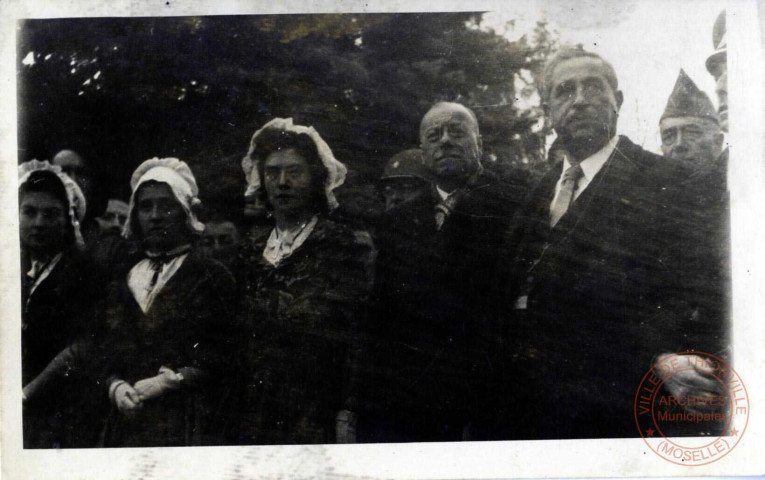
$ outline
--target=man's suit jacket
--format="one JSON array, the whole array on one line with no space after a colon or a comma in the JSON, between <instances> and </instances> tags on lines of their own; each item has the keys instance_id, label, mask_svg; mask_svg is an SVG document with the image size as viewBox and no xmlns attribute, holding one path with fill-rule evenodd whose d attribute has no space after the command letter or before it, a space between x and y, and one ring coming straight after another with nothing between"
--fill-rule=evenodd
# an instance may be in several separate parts
<instances>
[{"instance_id":1,"label":"man's suit jacket","mask_svg":"<svg viewBox=\"0 0 765 480\"><path fill-rule=\"evenodd\" d=\"M672 347L676 331L671 320L672 302L666 300L666 293L673 290L677 275L670 261L670 247L663 232L671 223L665 217L667 202L664 185L673 175L666 160L643 150L624 137L619 138L615 151L553 229L549 225L549 211L556 184L562 172L562 164L555 165L530 194L527 204L518 217L511 240L517 247L511 284L505 299L506 307L513 308L518 297L525 297L526 308L507 311L504 338L508 362L507 381L523 387L525 393L509 393L532 414L514 436L533 438L581 438L637 436L631 411L635 392L642 377L648 371L653 356Z\"/></svg>"},{"instance_id":2,"label":"man's suit jacket","mask_svg":"<svg viewBox=\"0 0 765 480\"><path fill-rule=\"evenodd\" d=\"M376 243L379 249L376 271L375 300L376 314L367 334L380 346L374 349L376 377L365 382L374 393L369 395L388 418L384 422L393 433L371 433L382 441L453 441L462 439L465 425L471 424L471 435L476 439L487 439L485 425L493 422L494 408L487 405L489 380L493 367L491 358L496 350L493 346L498 336L492 320L497 317L491 313L493 293L496 289L493 272L506 230L523 197L522 183L504 183L488 171L474 178L460 193L455 206L438 231L435 222L435 206L442 200L434 190L432 198L423 198L390 216L379 228Z\"/></svg>"}]
</instances>

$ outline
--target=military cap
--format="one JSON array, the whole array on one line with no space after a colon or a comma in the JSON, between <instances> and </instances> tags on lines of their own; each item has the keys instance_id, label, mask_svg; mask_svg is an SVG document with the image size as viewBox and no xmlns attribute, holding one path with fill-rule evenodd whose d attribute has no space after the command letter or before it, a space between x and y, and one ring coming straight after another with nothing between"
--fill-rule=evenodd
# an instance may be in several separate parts
<instances>
[{"instance_id":1,"label":"military cap","mask_svg":"<svg viewBox=\"0 0 765 480\"><path fill-rule=\"evenodd\" d=\"M661 119L672 117L695 117L706 118L719 124L719 117L710 99L705 93L701 91L685 72L681 68L672 93L669 98Z\"/></svg>"}]
</instances>

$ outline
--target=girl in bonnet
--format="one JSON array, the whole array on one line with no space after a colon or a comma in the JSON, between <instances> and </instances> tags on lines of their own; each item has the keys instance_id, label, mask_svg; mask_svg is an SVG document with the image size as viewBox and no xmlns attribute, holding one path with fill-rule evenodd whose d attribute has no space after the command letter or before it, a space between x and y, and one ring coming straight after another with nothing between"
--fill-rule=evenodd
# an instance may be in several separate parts
<instances>
[{"instance_id":1,"label":"girl in bonnet","mask_svg":"<svg viewBox=\"0 0 765 480\"><path fill-rule=\"evenodd\" d=\"M186 163L174 158L145 160L131 178L132 195L123 235L140 245L143 256L111 289L106 317L109 321L110 333L104 348L106 370L105 389L113 406L103 437L103 446L122 447L213 445L224 443L222 402L227 398L229 372L235 367L233 343L240 337L233 331L234 301L235 288L233 278L223 265L203 255L195 246L204 226L196 217L195 208L199 203L197 186L194 176Z\"/></svg>"},{"instance_id":2,"label":"girl in bonnet","mask_svg":"<svg viewBox=\"0 0 765 480\"><path fill-rule=\"evenodd\" d=\"M246 196L259 195L275 219L275 227L270 232L248 240L242 249L239 276L243 300L240 313L251 330L253 342L249 351L250 373L245 411L243 443L260 444L333 443L354 441L357 406L355 373L358 359L357 324L363 320L365 303L370 286L372 249L367 237L334 220L330 214L338 205L333 191L345 181L346 169L333 155L329 147L313 128L293 124L292 119L275 118L254 134L243 167L248 183Z\"/></svg>"},{"instance_id":3,"label":"girl in bonnet","mask_svg":"<svg viewBox=\"0 0 765 480\"><path fill-rule=\"evenodd\" d=\"M61 448L94 446L98 430L97 414L99 394L87 360L100 330L97 326L94 301L101 298L102 277L96 267L82 253L84 245L79 225L86 213L85 198L77 184L58 167L45 161L32 160L19 166L19 227L22 258L22 341L23 427L25 448Z\"/></svg>"}]
</instances>

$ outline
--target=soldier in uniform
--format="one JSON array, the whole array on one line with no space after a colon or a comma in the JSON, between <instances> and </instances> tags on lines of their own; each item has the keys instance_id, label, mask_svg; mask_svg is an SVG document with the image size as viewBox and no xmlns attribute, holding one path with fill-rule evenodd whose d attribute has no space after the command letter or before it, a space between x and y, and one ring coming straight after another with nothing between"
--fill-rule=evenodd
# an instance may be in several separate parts
<instances>
[{"instance_id":1,"label":"soldier in uniform","mask_svg":"<svg viewBox=\"0 0 765 480\"><path fill-rule=\"evenodd\" d=\"M420 149L410 149L398 153L391 158L386 165L380 180L380 189L385 201L385 207L386 213L390 213L410 203L426 197L430 191L431 180L430 175L425 166Z\"/></svg>"},{"instance_id":2,"label":"soldier in uniform","mask_svg":"<svg viewBox=\"0 0 765 480\"><path fill-rule=\"evenodd\" d=\"M660 121L663 154L671 160L683 163L688 172L673 189L674 201L669 204L674 211L671 215L673 226L668 230L676 235L677 240L670 243L680 246L674 253L679 270L683 272L683 289L679 294L684 303L681 315L683 330L687 332L685 342L677 345L675 351L687 350L690 344L695 349L726 358L730 356L730 222L729 206L730 198L727 186L728 148L723 149L724 139L723 131L727 131L727 86L725 32L725 11L715 21L713 38L716 51L707 61L706 65L717 81L716 89L720 104L717 113L709 99L682 70ZM701 363L692 361L696 368L683 371L665 380L664 388L670 395L700 396L711 393L722 394L719 384L710 376ZM723 425L711 424L707 425L676 425L672 435L700 435L719 434ZM685 409L705 413L710 407L691 406ZM663 361L668 352L657 357L657 361Z\"/></svg>"},{"instance_id":3,"label":"soldier in uniform","mask_svg":"<svg viewBox=\"0 0 765 480\"><path fill-rule=\"evenodd\" d=\"M707 95L701 91L685 72L681 69L672 93L669 98L659 124L662 143L662 152L667 158L685 164L695 178L711 174L712 170L719 169L724 174L724 165L718 165L723 160L721 156L724 137L721 127L719 117ZM724 175L721 180L725 180Z\"/></svg>"}]
</instances>

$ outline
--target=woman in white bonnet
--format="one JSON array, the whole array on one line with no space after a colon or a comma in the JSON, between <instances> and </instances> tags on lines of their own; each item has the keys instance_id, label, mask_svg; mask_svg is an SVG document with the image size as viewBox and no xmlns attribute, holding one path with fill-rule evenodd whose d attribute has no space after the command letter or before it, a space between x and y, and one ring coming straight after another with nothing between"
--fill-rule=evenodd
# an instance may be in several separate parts
<instances>
[{"instance_id":1,"label":"woman in white bonnet","mask_svg":"<svg viewBox=\"0 0 765 480\"><path fill-rule=\"evenodd\" d=\"M22 331L23 431L25 448L65 448L94 446L98 432L98 390L88 362L91 349L100 331L94 303L102 297L102 274L82 252L84 245L79 225L86 213L86 201L78 185L58 167L46 161L33 160L19 166L19 228L22 259Z\"/></svg>"},{"instance_id":2,"label":"woman in white bonnet","mask_svg":"<svg viewBox=\"0 0 765 480\"><path fill-rule=\"evenodd\" d=\"M235 368L234 345L239 337L233 330L235 284L228 270L218 262L204 256L195 246L205 226L196 218L195 209L199 202L195 178L187 164L175 158L155 159L142 163L131 178L132 193L124 236L140 244L145 257L134 265L125 278L112 286L106 315L111 331L104 348L106 375L105 387L114 408L103 435L103 446L115 447L213 445L224 443L222 401L227 395L231 370Z\"/></svg>"},{"instance_id":3,"label":"woman in white bonnet","mask_svg":"<svg viewBox=\"0 0 765 480\"><path fill-rule=\"evenodd\" d=\"M247 195L261 195L275 220L275 229L257 238L250 238L243 247L238 276L243 299L240 314L250 326L254 340L249 355L251 372L243 425L243 443L260 444L332 443L354 441L357 406L355 375L358 349L356 327L363 319L371 275L371 244L351 229L333 219L330 213L337 205L333 190L345 180L346 167L335 159L329 147L313 128L293 124L292 119L276 118L255 133L243 165L248 182Z\"/></svg>"}]
</instances>

